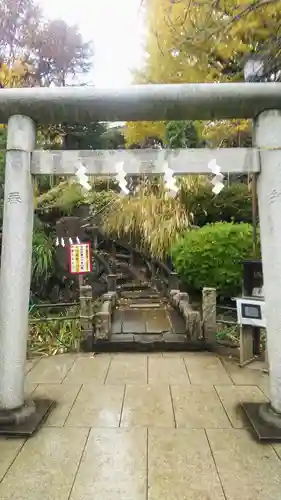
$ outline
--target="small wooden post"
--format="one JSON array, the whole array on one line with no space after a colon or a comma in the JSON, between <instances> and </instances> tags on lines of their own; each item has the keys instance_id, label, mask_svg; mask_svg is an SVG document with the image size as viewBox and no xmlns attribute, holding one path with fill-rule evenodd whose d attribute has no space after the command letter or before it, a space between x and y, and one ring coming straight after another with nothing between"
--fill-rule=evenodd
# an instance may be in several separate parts
<instances>
[{"instance_id":1,"label":"small wooden post","mask_svg":"<svg viewBox=\"0 0 281 500\"><path fill-rule=\"evenodd\" d=\"M239 362L240 367L243 367L255 360L254 352L253 331L253 327L248 325L240 325L240 364Z\"/></svg>"},{"instance_id":2,"label":"small wooden post","mask_svg":"<svg viewBox=\"0 0 281 500\"><path fill-rule=\"evenodd\" d=\"M217 324L216 319L216 288L203 288L202 295L202 308L203 330L203 335L205 340L209 344L215 345L216 343Z\"/></svg>"},{"instance_id":3,"label":"small wooden post","mask_svg":"<svg viewBox=\"0 0 281 500\"><path fill-rule=\"evenodd\" d=\"M108 292L115 292L116 290L116 274L109 274L107 278L107 288Z\"/></svg>"},{"instance_id":4,"label":"small wooden post","mask_svg":"<svg viewBox=\"0 0 281 500\"><path fill-rule=\"evenodd\" d=\"M116 244L114 240L112 243L112 247L111 251L112 255L112 263L111 268L113 273L115 274L116 272Z\"/></svg>"},{"instance_id":5,"label":"small wooden post","mask_svg":"<svg viewBox=\"0 0 281 500\"><path fill-rule=\"evenodd\" d=\"M93 340L93 304L92 291L92 287L88 285L81 285L80 288L80 313L81 335L81 340L85 343L91 345Z\"/></svg>"}]
</instances>

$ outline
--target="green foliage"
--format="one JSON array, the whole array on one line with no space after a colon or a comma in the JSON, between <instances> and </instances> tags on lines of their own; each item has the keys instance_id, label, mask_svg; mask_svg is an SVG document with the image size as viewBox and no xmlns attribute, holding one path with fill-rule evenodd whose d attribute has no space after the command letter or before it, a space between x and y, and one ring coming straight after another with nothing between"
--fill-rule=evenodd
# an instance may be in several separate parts
<instances>
[{"instance_id":1,"label":"green foliage","mask_svg":"<svg viewBox=\"0 0 281 500\"><path fill-rule=\"evenodd\" d=\"M40 293L48 281L53 271L55 255L53 242L52 237L45 232L44 227L36 217L36 220L34 228L33 241L32 264L32 276L31 285L33 293Z\"/></svg>"},{"instance_id":2,"label":"green foliage","mask_svg":"<svg viewBox=\"0 0 281 500\"><path fill-rule=\"evenodd\" d=\"M55 209L59 210L62 214L70 214L75 208L85 204L90 205L93 209L93 211L102 209L107 203L117 195L112 189L114 186L114 181L110 180L101 179L100 182L96 180L93 184L93 188L90 192L86 192L77 182L64 181L57 185L47 192L37 197L36 204L36 208L41 211L46 210L50 211ZM99 188L104 188L107 186L109 190L102 190Z\"/></svg>"},{"instance_id":3,"label":"green foliage","mask_svg":"<svg viewBox=\"0 0 281 500\"><path fill-rule=\"evenodd\" d=\"M251 223L252 219L252 197L250 189L246 184L240 183L233 184L224 188L218 196L213 196L211 184L208 182L199 184L198 188L190 190L181 189L181 199L186 208L189 213L193 214L193 223L197 226L202 226L208 223L212 223L221 221L230 222L244 222Z\"/></svg>"},{"instance_id":4,"label":"green foliage","mask_svg":"<svg viewBox=\"0 0 281 500\"><path fill-rule=\"evenodd\" d=\"M202 147L202 142L199 136L194 122L190 121L171 121L166 124L166 128L165 133L166 142L169 148L193 148Z\"/></svg>"},{"instance_id":5,"label":"green foliage","mask_svg":"<svg viewBox=\"0 0 281 500\"><path fill-rule=\"evenodd\" d=\"M242 269L241 260L251 257L252 253L252 226L244 223L238 224L219 222L220 223L210 224L198 229L186 232L184 236L176 243L172 249L172 259L176 269L184 283L192 290L199 291L204 287L215 287L219 295L226 297L231 297L241 292L242 278Z\"/></svg>"},{"instance_id":6,"label":"green foliage","mask_svg":"<svg viewBox=\"0 0 281 500\"><path fill-rule=\"evenodd\" d=\"M114 149L125 148L125 138L123 134L120 129L115 127L111 127L103 133L102 137L103 143L103 149Z\"/></svg>"},{"instance_id":7,"label":"green foliage","mask_svg":"<svg viewBox=\"0 0 281 500\"><path fill-rule=\"evenodd\" d=\"M104 143L103 134L108 130L105 124L97 122L91 122L85 125L83 124L67 125L61 126L61 132L64 136L64 149L75 150L75 149L82 150L92 150L103 149Z\"/></svg>"},{"instance_id":8,"label":"green foliage","mask_svg":"<svg viewBox=\"0 0 281 500\"><path fill-rule=\"evenodd\" d=\"M39 311L34 312L31 317L28 342L28 354L33 356L38 355L53 355L76 351L79 344L81 334L80 319L70 319L79 315L79 308L74 307L66 311L56 312L55 317L64 317L64 320L56 320L44 321L40 321L41 316Z\"/></svg>"}]
</instances>

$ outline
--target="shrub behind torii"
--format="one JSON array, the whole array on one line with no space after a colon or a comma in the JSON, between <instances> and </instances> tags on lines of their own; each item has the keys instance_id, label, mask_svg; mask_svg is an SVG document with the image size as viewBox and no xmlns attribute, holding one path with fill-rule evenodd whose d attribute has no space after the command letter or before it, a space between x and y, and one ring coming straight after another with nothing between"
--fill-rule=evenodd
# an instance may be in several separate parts
<instances>
[{"instance_id":1,"label":"shrub behind torii","mask_svg":"<svg viewBox=\"0 0 281 500\"><path fill-rule=\"evenodd\" d=\"M172 247L172 259L176 270L179 274L182 281L189 287L191 291L200 291L204 287L213 287L217 289L217 293L221 296L229 298L241 293L242 275L242 267L241 260L252 257L252 228L250 224L243 223L239 224L220 222L213 224L208 224L201 228L186 232L182 238Z\"/></svg>"}]
</instances>

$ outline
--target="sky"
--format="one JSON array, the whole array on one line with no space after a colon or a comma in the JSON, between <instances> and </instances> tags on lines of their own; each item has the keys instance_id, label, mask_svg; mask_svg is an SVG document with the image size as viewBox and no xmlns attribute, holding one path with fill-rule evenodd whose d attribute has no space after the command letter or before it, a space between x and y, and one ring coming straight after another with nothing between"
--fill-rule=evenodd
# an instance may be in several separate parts
<instances>
[{"instance_id":1,"label":"sky","mask_svg":"<svg viewBox=\"0 0 281 500\"><path fill-rule=\"evenodd\" d=\"M53 19L62 18L70 24L77 24L86 42L90 40L94 43L94 66L93 70L87 79L87 83L91 83L103 87L120 87L132 84L131 69L141 66L143 59L143 51L144 29L142 21L142 0L82 0L76 1L72 0L38 0L46 17Z\"/></svg>"}]
</instances>

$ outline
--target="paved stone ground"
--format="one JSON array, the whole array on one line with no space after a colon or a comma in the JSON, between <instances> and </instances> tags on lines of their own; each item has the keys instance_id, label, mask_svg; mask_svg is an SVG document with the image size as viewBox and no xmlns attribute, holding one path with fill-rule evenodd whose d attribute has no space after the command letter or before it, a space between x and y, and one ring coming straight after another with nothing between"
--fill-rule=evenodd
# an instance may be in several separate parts
<instances>
[{"instance_id":1,"label":"paved stone ground","mask_svg":"<svg viewBox=\"0 0 281 500\"><path fill-rule=\"evenodd\" d=\"M208 353L192 353L170 354L157 354L76 355L66 355L27 362L26 393L54 398L58 403L45 425L36 436L26 442L22 440L0 440L0 500L244 500L281 500L281 445L260 445L254 441L241 414L235 407L240 400L264 401L268 394L268 376L257 369L239 369L235 363Z\"/></svg>"}]
</instances>

